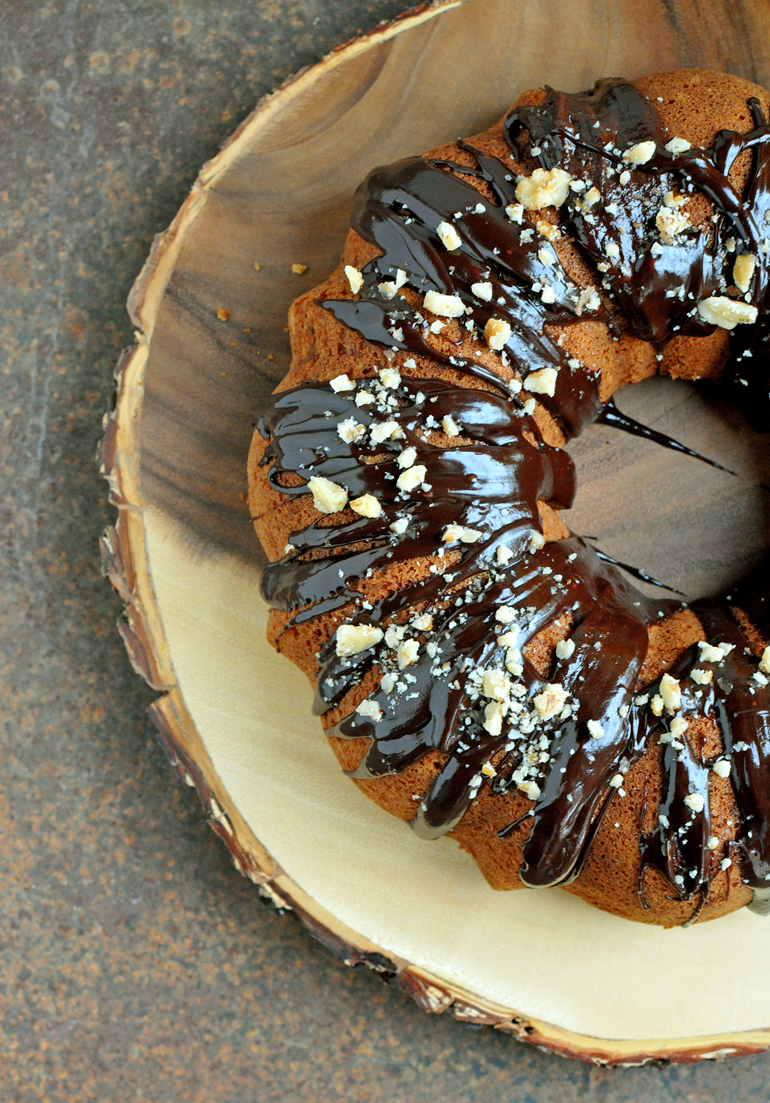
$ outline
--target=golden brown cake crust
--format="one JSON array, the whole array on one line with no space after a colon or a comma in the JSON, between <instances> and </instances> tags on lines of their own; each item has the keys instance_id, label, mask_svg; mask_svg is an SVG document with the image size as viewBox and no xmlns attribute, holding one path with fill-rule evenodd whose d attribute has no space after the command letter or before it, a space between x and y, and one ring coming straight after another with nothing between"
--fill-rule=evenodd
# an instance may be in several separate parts
<instances>
[{"instance_id":1,"label":"golden brown cake crust","mask_svg":"<svg viewBox=\"0 0 770 1103\"><path fill-rule=\"evenodd\" d=\"M661 781L661 747L655 744L632 766L626 777L626 800L613 802L598 828L577 880L567 888L593 905L626 918L669 926L681 924L694 916L699 902L676 900L660 873L649 868L643 878L644 909L638 890L640 825L650 831L656 819ZM286 390L307 381L327 381L344 373L354 380L372 376L386 364L382 348L365 340L318 305L316 300L352 298L344 272L346 264L361 269L378 251L351 229L339 265L329 278L295 301L288 316L293 354L290 370L277 389ZM659 373L688 379L719 378L727 357L727 331L720 329L705 338L674 337L658 364L655 347L626 333L615 341L605 323L587 321L551 330L573 356L601 374L601 398L605 402L617 388ZM753 126L746 100L754 95L767 113L769 93L745 80L719 73L684 70L648 76L634 83L655 104L664 127L696 146L709 147L722 127L744 132ZM518 889L526 824L503 841L496 833L529 811L533 803L518 790L498 797L486 782L451 835L475 860L494 889ZM288 498L269 487L261 461L267 442L255 432L248 461L250 509L259 538L271 562L281 557L292 532L320 519L310 495ZM752 893L741 881L738 862L721 872L728 841L736 837L737 809L730 782L712 773L709 783L714 830L721 843L712 853L712 889L696 921L716 918L748 903ZM355 783L386 812L408 821L441 765L441 755L434 751L400 774ZM283 631L289 615L270 612L270 641L315 682L317 654L350 610L343 609ZM639 687L652 683L697 639L706 639L697 617L687 610L652 628ZM359 587L371 599L403 587L407 581L428 576L433 557L395 565ZM456 386L488 389L486 384L427 358L417 356L414 369L399 368L405 376L450 379ZM566 270L580 287L595 281L595 275L575 246L567 241L555 247ZM376 670L322 718L325 728L332 727L372 691L379 677ZM529 645L529 660L546 670L556 643L569 626L547 629ZM464 337L460 352L504 378L511 376L497 354ZM499 124L469 140L476 149L506 161L510 154ZM344 770L355 769L366 750L367 741L329 738L330 744ZM561 447L565 437L542 405L534 415L545 442ZM567 533L556 512L539 502L546 540L560 540ZM722 750L717 725L705 719L690 735L703 739L715 754ZM691 223L707 226L713 207L701 194L689 203ZM470 156L453 143L430 154L468 164ZM730 171L731 183L742 189L749 169L743 154ZM517 103L536 103L544 95L538 90L525 92ZM447 333L453 341L462 335L458 326ZM488 186L475 179L474 184L483 194ZM542 212L545 218L556 219L553 209ZM431 338L440 349L444 337Z\"/></svg>"}]
</instances>

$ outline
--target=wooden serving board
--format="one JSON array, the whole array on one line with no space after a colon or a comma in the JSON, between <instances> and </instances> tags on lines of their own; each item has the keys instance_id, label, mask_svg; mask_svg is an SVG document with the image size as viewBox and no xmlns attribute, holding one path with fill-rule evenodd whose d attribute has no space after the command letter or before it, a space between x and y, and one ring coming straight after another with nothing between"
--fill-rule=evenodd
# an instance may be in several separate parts
<instances>
[{"instance_id":1,"label":"wooden serving board","mask_svg":"<svg viewBox=\"0 0 770 1103\"><path fill-rule=\"evenodd\" d=\"M612 918L559 891L495 894L450 839L427 844L366 800L342 774L309 710L312 691L302 675L268 648L264 638L266 611L257 593L261 559L244 500L245 466L254 410L287 370L290 352L284 318L291 300L333 269L344 239L354 187L371 167L486 128L526 88L546 83L574 91L605 75L627 76L694 65L727 70L770 85L770 9L764 1L628 0L453 0L423 8L346 45L263 101L202 173L170 228L158 238L128 302L138 341L119 361L117 405L107 420L100 458L119 517L102 541L106 571L127 605L121 629L134 666L159 693L151 713L179 775L197 788L207 816L244 874L280 906L290 908L342 959L391 973L424 1009L499 1028L553 1051L600 1063L636 1063L659 1058L689 1061L770 1047L770 922L745 912L687 930L665 931ZM608 428L592 427L574 446L581 492L568 523L617 557L637 564L692 597L716 589L752 565L767 545L770 468L766 446L735 414L683 383L651 380L618 396L619 406L736 470L733 477Z\"/></svg>"}]
</instances>

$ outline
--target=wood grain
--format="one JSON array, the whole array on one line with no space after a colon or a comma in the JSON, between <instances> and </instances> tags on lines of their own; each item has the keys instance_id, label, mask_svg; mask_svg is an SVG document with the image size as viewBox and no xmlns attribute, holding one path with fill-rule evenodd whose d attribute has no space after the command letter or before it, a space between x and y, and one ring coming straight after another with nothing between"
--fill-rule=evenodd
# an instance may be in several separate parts
<instances>
[{"instance_id":1,"label":"wood grain","mask_svg":"<svg viewBox=\"0 0 770 1103\"><path fill-rule=\"evenodd\" d=\"M461 5L430 5L339 50L262 102L200 176L169 231L157 239L128 304L140 341L119 366L118 404L108 422L100 459L120 518L102 545L106 571L128 605L123 633L135 667L163 695L153 708L162 739L181 775L198 789L207 814L242 869L279 905L294 908L312 931L346 960L393 973L427 1011L448 1009L465 1021L486 1022L555 1051L599 1063L637 1063L649 1059L691 1060L757 1050L770 1044L767 1031L713 1038L664 1039L640 1044L586 1038L489 1002L392 957L326 912L279 868L250 829L220 779L180 690L147 553L143 517L162 516L204 562L226 551L253 566L260 561L242 493L253 412L288 368L290 352L284 319L291 300L324 277L334 266L344 240L354 187L371 167L486 127L527 87L548 83L570 89L587 87L600 75L638 76L647 72L695 65L728 71L770 85L770 6L760 0L721 0L706 6L691 0L469 0ZM633 415L643 404L661 427L738 471L737 481L601 427L590 430L574 447L582 488L571 523L621 558L631 559L693 596L725 582L755 561L767 543L768 493L757 486L770 480L768 455L733 416L683 385L664 391L654 385L618 402ZM292 274L292 263L308 265L303 275Z\"/></svg>"}]
</instances>

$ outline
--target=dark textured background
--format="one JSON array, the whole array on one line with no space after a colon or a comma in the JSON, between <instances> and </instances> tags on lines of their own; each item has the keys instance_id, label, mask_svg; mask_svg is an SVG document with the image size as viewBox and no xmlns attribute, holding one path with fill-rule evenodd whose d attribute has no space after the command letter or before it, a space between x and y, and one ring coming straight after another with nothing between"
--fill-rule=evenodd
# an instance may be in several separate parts
<instances>
[{"instance_id":1,"label":"dark textured background","mask_svg":"<svg viewBox=\"0 0 770 1103\"><path fill-rule=\"evenodd\" d=\"M422 1014L407 997L366 972L345 970L293 920L262 907L254 889L235 873L224 849L204 824L193 796L176 784L144 715L151 695L132 673L114 627L120 603L100 578L96 538L111 516L92 460L118 351L132 339L123 304L155 233L167 226L202 165L263 94L346 38L410 6L398 0L7 0L0 4L0 291L2 346L2 466L0 616L3 637L0 939L1 1103L108 1101L239 1103L278 1100L480 1103L768 1100L770 1056L719 1065L613 1071L592 1069L533 1051L503 1036Z\"/></svg>"}]
</instances>

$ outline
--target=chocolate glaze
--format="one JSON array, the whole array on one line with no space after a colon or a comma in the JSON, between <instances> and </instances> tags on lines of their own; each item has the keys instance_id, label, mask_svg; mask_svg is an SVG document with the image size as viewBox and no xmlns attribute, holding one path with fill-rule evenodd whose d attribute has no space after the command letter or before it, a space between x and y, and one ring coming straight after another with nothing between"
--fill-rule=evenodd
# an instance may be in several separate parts
<instances>
[{"instance_id":1,"label":"chocolate glaze","mask_svg":"<svg viewBox=\"0 0 770 1103\"><path fill-rule=\"evenodd\" d=\"M685 900L700 892L706 897L710 878L708 864L710 828L709 803L709 775L718 758L730 763L730 777L741 820L736 842L728 848L728 858L741 860L744 881L758 894L760 905L770 886L770 803L767 781L770 764L770 689L755 680L756 664L746 652L746 638L723 602L703 601L692 604L709 638L732 647L720 662L705 661L696 646L687 651L669 672L682 685L682 706L677 714L687 720L708 717L718 723L724 750L716 759L707 759L694 739L673 739L658 720L663 750L664 791L659 810L659 821L652 832L642 835L642 863L639 883L648 865L659 869ZM694 668L712 677L707 684L695 684L687 679ZM685 804L684 797L695 792L703 799L700 812ZM647 691L651 696L659 690L659 684ZM654 719L647 734L654 734Z\"/></svg>"},{"instance_id":2,"label":"chocolate glaze","mask_svg":"<svg viewBox=\"0 0 770 1103\"><path fill-rule=\"evenodd\" d=\"M622 308L625 326L635 337L660 343L674 335L700 335L714 331L699 318L696 303L712 295L724 295L731 284L732 262L740 252L752 253L756 262L749 295L760 314L755 326L738 326L731 337L731 358L722 381L726 399L740 408L754 428L765 433L770 419L770 370L767 359L770 209L770 131L756 98L748 100L755 127L746 134L720 130L711 149L690 148L675 154L666 149L671 137L662 127L654 105L631 85L620 79L599 80L591 92L573 96L548 89L542 105L514 108L504 126L512 149L537 147L537 162L544 168L560 167L599 190L602 199L587 212L579 210L580 193L567 200L569 227L590 260L608 266L602 283ZM686 230L668 245L650 231L663 199L669 192L685 197L704 192L715 206L715 217L710 228ZM750 179L742 196L730 183L728 173L742 151L752 152ZM655 141L655 154L637 169L623 162L623 152L642 141ZM620 247L617 259L607 256L606 245L612 241ZM629 182L619 180L623 170L631 173ZM606 212L613 203L618 213Z\"/></svg>"},{"instance_id":3,"label":"chocolate glaze","mask_svg":"<svg viewBox=\"0 0 770 1103\"><path fill-rule=\"evenodd\" d=\"M548 544L533 557L528 545L540 526L536 500L567 509L575 496L574 468L568 454L539 441L534 421L499 394L470 390L439 381L408 379L398 388L399 406L355 407L352 395L311 384L277 395L261 421L271 486L291 496L308 492L305 486L285 487L282 475L322 476L344 483L351 499L367 493L377 495L384 512L376 521L355 517L331 530L313 525L290 538L296 550L264 571L263 594L273 606L294 614L287 627L326 611L346 609L345 623L404 626L405 637L420 641L419 655L390 693L380 689L368 697L384 714L377 722L353 713L333 729L339 737L372 739L355 777L371 778L399 772L433 749L447 758L417 811L413 827L424 837L437 837L456 824L482 781L481 767L498 757L496 791L508 788L525 755L558 741L549 772L538 766L525 775L542 789L525 849L527 884L554 884L572 877L596 813L627 750L626 726L618 710L627 702L647 649L647 623L679 605L647 601L579 539ZM546 680L521 656L519 728L496 736L483 728L484 706L473 677L480 668L502 665L508 649L497 642L503 627L494 615L501 605L510 608L519 626L518 650L554 619L569 613L574 654L557 662ZM333 708L370 673L394 669L393 655L367 650L351 657L337 656L334 637L320 653L316 711ZM433 575L371 601L361 594L361 582L371 570L436 554L447 525L465 526L482 535L475 543L452 542ZM530 703L553 680L578 702L567 722L543 722ZM411 446L429 474L430 487L405 496L395 485L399 453ZM439 424L448 413L460 424L463 443L454 449L424 440L426 417ZM336 427L352 415L368 430L366 444L345 444ZM369 443L373 427L386 422L396 423L404 434L382 445ZM428 614L434 621L429 633L410 627L408 619ZM389 526L401 516L410 521L403 535L392 534ZM588 720L602 723L602 737L590 736ZM506 564L497 562L500 546L512 554ZM365 380L387 399L389 391ZM307 552L326 551L325 556L309 559Z\"/></svg>"},{"instance_id":4,"label":"chocolate glaze","mask_svg":"<svg viewBox=\"0 0 770 1103\"><path fill-rule=\"evenodd\" d=\"M500 374L459 352L460 339L433 335L423 313L400 296L387 300L378 289L399 269L409 273L409 285L422 293L429 291L458 296L465 308L464 322L483 330L490 317L506 320L511 328L502 363L522 377L543 368L560 369L554 396L543 396L543 403L571 438L599 415L598 375L574 360L567 368L567 354L545 330L545 325L573 321L584 312L580 289L568 278L552 246L529 225L512 222L503 209L515 203L515 176L500 162L468 148L480 165L470 175L482 177L490 186L497 202L487 200L469 183L447 172L442 161L412 158L372 172L357 192L352 226L365 239L384 251L363 269L362 300L325 300L322 305L341 321L367 338L399 351L406 350L459 369L500 387ZM441 222L455 226L463 246L450 252L436 233ZM491 285L491 300L480 299L471 289L479 283ZM551 292L553 302L542 302L546 288ZM600 308L594 316L607 317Z\"/></svg>"},{"instance_id":5,"label":"chocolate glaze","mask_svg":"<svg viewBox=\"0 0 770 1103\"><path fill-rule=\"evenodd\" d=\"M661 446L681 453L732 475L736 473L713 460L689 448L673 438L640 422L619 410L612 397L604 406L597 422L653 442Z\"/></svg>"},{"instance_id":6,"label":"chocolate glaze","mask_svg":"<svg viewBox=\"0 0 770 1103\"><path fill-rule=\"evenodd\" d=\"M601 561L608 563L621 568L627 573L641 581L653 586L684 596L683 592L655 578L639 568L632 565L616 559L603 550L591 545Z\"/></svg>"},{"instance_id":7,"label":"chocolate glaze","mask_svg":"<svg viewBox=\"0 0 770 1103\"><path fill-rule=\"evenodd\" d=\"M656 825L640 825L640 899L645 868L657 868L681 900L695 900L696 919L728 846L762 910L770 876L770 691L729 608L740 607L765 637L770 629L770 592L760 572L727 597L694 605L709 641L735 645L707 663L693 646L670 673L681 686L681 706L666 713L656 685L640 696L635 687L648 645L648 626L682 605L645 598L602 556L576 537L542 546L537 501L568 509L575 494L574 468L567 454L544 443L527 403L527 376L545 367L557 371L554 395L537 394L569 440L597 418L702 460L697 453L600 403L598 374L569 356L546 328L591 317L660 345L676 333L702 335L712 332L696 311L699 300L726 293L736 249L757 258L749 297L760 313L757 326L739 326L722 392L765 432L770 411L770 378L765 350L767 265L763 234L770 205L767 128L755 100L751 133L720 132L712 149L671 153L654 105L624 81L609 80L578 96L548 90L541 105L517 107L504 122L511 165L461 144L471 165L416 157L372 172L357 193L352 226L381 252L364 269L359 298L321 302L337 319L384 349L382 379L359 379L351 392L313 383L275 395L259 422L270 486L290 498L309 491L284 476L323 477L345 487L350 502L371 494L383 510L375 519L347 510L292 534L286 556L265 570L262 591L271 605L289 614L284 630L332 612L344 624L379 629L385 638L353 655L338 655L335 634L318 654L317 712L342 707L333 734L370 741L355 778L396 774L433 751L439 755L437 776L418 805L412 827L433 839L456 825L483 785L500 795L517 788L530 798L529 811L500 833L524 832L522 881L533 888L573 880L611 801L623 798L624 774L657 740L661 745L663 785ZM545 169L564 168L576 182L560 211L561 223L601 275L602 296L573 284L546 237L515 210L517 177L534 162ZM711 766L685 724L704 715L718 722L740 817L733 838L709 847ZM717 215L705 229L685 228L666 244L655 233L655 217L667 192L689 197L700 189L712 200ZM529 640L559 617L571 643L557 652L544 679L520 652ZM461 321L432 327L419 298L430 290L462 301ZM507 321L511 331L500 357L493 361L477 337L491 317ZM744 149L752 150L752 174L744 197L735 194L726 174ZM420 378L416 357L458 370L464 382ZM655 152L642 167L625 163L622 154L636 143L651 141ZM422 464L426 472L414 486L400 490L396 480ZM369 689L362 711L350 712L347 694ZM442 222L454 226L460 245L448 248ZM580 198L593 186L601 199L589 209ZM356 440L337 427L353 418ZM495 681L506 702L496 717Z\"/></svg>"}]
</instances>

